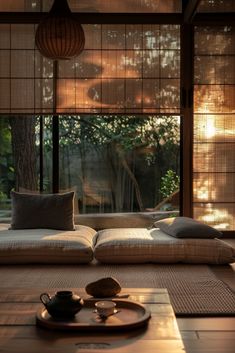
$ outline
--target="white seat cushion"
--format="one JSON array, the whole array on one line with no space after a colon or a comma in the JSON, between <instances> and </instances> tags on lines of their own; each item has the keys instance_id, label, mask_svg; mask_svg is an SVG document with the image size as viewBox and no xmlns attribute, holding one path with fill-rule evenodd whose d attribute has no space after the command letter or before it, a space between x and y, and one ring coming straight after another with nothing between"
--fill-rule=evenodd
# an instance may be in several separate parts
<instances>
[{"instance_id":1,"label":"white seat cushion","mask_svg":"<svg viewBox=\"0 0 235 353\"><path fill-rule=\"evenodd\" d=\"M35 229L9 230L9 225L0 224L0 263L3 264L38 263L71 263L87 263L93 260L93 244L96 231L93 229L86 226L81 226L77 225L75 231L67 231L47 229Z\"/></svg>"},{"instance_id":2,"label":"white seat cushion","mask_svg":"<svg viewBox=\"0 0 235 353\"><path fill-rule=\"evenodd\" d=\"M224 242L217 239L181 239L175 238L157 229L131 228L124 228L122 229L108 229L97 232L97 240L94 251L94 255L97 260L103 263L145 263L149 262L154 263L176 263L180 262L185 263L227 264L235 261L235 250Z\"/></svg>"}]
</instances>

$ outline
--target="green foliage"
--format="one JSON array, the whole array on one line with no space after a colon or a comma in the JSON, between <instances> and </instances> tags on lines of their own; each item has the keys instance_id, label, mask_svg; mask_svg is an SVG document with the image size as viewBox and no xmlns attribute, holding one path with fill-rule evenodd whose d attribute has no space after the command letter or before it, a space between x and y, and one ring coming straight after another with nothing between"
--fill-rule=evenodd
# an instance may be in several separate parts
<instances>
[{"instance_id":1,"label":"green foliage","mask_svg":"<svg viewBox=\"0 0 235 353\"><path fill-rule=\"evenodd\" d=\"M0 191L0 210L9 210L11 207L11 203L10 205L9 200L7 194L3 193L5 192Z\"/></svg>"},{"instance_id":2,"label":"green foliage","mask_svg":"<svg viewBox=\"0 0 235 353\"><path fill-rule=\"evenodd\" d=\"M164 149L170 151L179 145L179 118L171 116L108 116L94 115L92 116L70 116L66 118L61 117L60 122L60 147L71 146L83 143L87 149L96 147L98 149L105 146L115 146L124 153L138 149L143 149L149 153L145 153L146 163L149 165L155 163L157 150L164 146ZM47 143L47 137L43 140Z\"/></svg>"},{"instance_id":3,"label":"green foliage","mask_svg":"<svg viewBox=\"0 0 235 353\"><path fill-rule=\"evenodd\" d=\"M105 158L110 164L110 168L116 169L117 165L122 167L128 175L135 188L140 188L139 194L148 192L152 195L156 194L152 202L157 203L162 199L158 192L161 183L161 195L164 197L171 194L179 185L178 177L173 171L178 169L180 128L179 117L171 116L145 115L141 116L127 115L122 116L118 115L78 115L76 116L61 116L59 120L61 166L63 162L65 172L61 174L61 185L65 184L68 172L65 167L70 166L69 177L73 174L73 167L70 161L74 161L79 152L81 160L86 159L86 153L94 150ZM8 196L14 185L15 174L13 160L11 141L11 131L8 116L0 121L0 191ZM44 189L49 190L51 185L52 143L52 116L43 118L44 132L43 152L44 156ZM39 137L39 117L37 117L35 126L37 153L40 142ZM150 187L153 183L148 181L156 180L155 186ZM145 203L150 202L147 194ZM167 169L167 174L161 179Z\"/></svg>"},{"instance_id":4,"label":"green foliage","mask_svg":"<svg viewBox=\"0 0 235 353\"><path fill-rule=\"evenodd\" d=\"M86 156L94 152L110 167L109 185L112 185L113 190L112 196L114 201L116 197L115 191L118 187L123 188L113 177L114 171L118 170L121 173L127 173L131 187L133 187L140 201L142 196L146 206L150 203L155 205L159 203L162 198L159 191L162 176L166 170L172 170L177 171L179 167L180 123L180 117L176 116L144 115L140 116L128 115L86 115L74 116L60 117L60 155L64 164L64 171L68 162L68 154L71 161L79 153L81 160L85 160ZM61 186L66 177L61 174ZM152 180L156 180L154 186Z\"/></svg>"},{"instance_id":5,"label":"green foliage","mask_svg":"<svg viewBox=\"0 0 235 353\"><path fill-rule=\"evenodd\" d=\"M174 171L170 169L166 173L161 179L160 192L162 194L163 198L167 198L168 197L174 192L179 189L180 178L179 177Z\"/></svg>"},{"instance_id":6,"label":"green foliage","mask_svg":"<svg viewBox=\"0 0 235 353\"><path fill-rule=\"evenodd\" d=\"M6 201L7 199L7 195L1 191L0 192L0 202Z\"/></svg>"}]
</instances>

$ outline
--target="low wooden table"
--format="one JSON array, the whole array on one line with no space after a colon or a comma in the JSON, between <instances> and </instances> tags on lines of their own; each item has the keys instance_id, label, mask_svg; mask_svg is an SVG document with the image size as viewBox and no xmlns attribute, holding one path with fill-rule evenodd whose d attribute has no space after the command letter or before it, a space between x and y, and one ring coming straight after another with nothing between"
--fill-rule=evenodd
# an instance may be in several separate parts
<instances>
[{"instance_id":1,"label":"low wooden table","mask_svg":"<svg viewBox=\"0 0 235 353\"><path fill-rule=\"evenodd\" d=\"M59 289L1 289L0 298L0 352L3 353L45 353L49 352L58 353L103 353L107 352L124 353L155 353L159 352L174 353L182 353L184 349L173 310L166 289L146 289L126 288L119 294L130 294L128 299L138 301L145 305L151 312L151 318L147 326L142 328L127 330L123 332L108 332L110 333L92 332L86 333L77 331L69 332L50 330L36 326L36 321L35 316L36 312L42 305L39 299L39 295L43 292L48 292L52 294ZM83 289L71 289L83 297L86 295Z\"/></svg>"}]
</instances>

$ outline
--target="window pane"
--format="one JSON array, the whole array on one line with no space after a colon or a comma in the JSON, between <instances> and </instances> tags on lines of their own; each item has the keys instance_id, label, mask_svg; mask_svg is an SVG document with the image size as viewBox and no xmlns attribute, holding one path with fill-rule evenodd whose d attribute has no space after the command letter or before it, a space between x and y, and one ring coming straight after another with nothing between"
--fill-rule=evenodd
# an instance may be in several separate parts
<instances>
[{"instance_id":1,"label":"window pane","mask_svg":"<svg viewBox=\"0 0 235 353\"><path fill-rule=\"evenodd\" d=\"M10 222L11 211L10 192L14 190L25 193L37 193L41 192L52 193L52 117L17 116L3 117L0 118L0 222ZM43 137L42 156L44 158L40 161L40 124L42 124L44 132ZM40 169L43 171L40 177ZM41 168L39 163L42 163Z\"/></svg>"},{"instance_id":2,"label":"window pane","mask_svg":"<svg viewBox=\"0 0 235 353\"><path fill-rule=\"evenodd\" d=\"M38 193L39 191L39 119L32 116L13 116L9 117L1 117L0 120L0 221L10 222L11 210L10 194L12 190L29 193L29 192Z\"/></svg>"},{"instance_id":3,"label":"window pane","mask_svg":"<svg viewBox=\"0 0 235 353\"><path fill-rule=\"evenodd\" d=\"M78 208L80 213L123 212L128 212L163 209L168 210L178 210L179 204L179 159L180 121L179 117L167 116L109 116L92 115L88 116L80 116L60 117L60 190L76 190ZM171 198L174 193L174 199ZM163 200L165 201L159 206Z\"/></svg>"}]
</instances>

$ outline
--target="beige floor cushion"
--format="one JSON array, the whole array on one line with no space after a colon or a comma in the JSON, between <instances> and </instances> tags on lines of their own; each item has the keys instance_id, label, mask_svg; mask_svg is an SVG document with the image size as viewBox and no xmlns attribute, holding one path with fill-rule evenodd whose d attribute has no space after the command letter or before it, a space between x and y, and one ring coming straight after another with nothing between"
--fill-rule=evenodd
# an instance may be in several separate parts
<instances>
[{"instance_id":1,"label":"beige floor cushion","mask_svg":"<svg viewBox=\"0 0 235 353\"><path fill-rule=\"evenodd\" d=\"M76 226L76 231L66 231L47 229L34 229L12 230L8 230L9 226L8 224L0 224L0 263L3 264L38 263L56 263L54 264L67 263L74 264L89 263L93 258L93 244L96 231L93 229L86 226Z\"/></svg>"},{"instance_id":2,"label":"beige floor cushion","mask_svg":"<svg viewBox=\"0 0 235 353\"><path fill-rule=\"evenodd\" d=\"M175 238L157 229L148 230L143 228L125 228L121 229L108 229L97 232L97 240L94 251L94 255L97 260L103 263L145 263L149 262L154 263L195 263L218 264L223 264L230 263L235 261L235 250L224 242L218 239L181 239Z\"/></svg>"}]
</instances>

